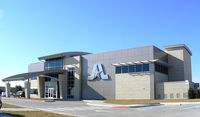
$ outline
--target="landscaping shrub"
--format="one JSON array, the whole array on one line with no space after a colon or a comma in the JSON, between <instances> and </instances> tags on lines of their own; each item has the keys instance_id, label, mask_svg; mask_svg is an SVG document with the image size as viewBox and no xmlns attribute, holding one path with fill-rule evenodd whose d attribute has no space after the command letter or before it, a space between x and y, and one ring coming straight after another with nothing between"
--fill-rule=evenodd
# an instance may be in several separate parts
<instances>
[{"instance_id":1,"label":"landscaping shrub","mask_svg":"<svg viewBox=\"0 0 200 117\"><path fill-rule=\"evenodd\" d=\"M198 88L196 91L196 98L199 99L200 97L200 90Z\"/></svg>"},{"instance_id":2,"label":"landscaping shrub","mask_svg":"<svg viewBox=\"0 0 200 117\"><path fill-rule=\"evenodd\" d=\"M189 99L194 99L195 98L195 94L193 89L191 87L188 92Z\"/></svg>"}]
</instances>

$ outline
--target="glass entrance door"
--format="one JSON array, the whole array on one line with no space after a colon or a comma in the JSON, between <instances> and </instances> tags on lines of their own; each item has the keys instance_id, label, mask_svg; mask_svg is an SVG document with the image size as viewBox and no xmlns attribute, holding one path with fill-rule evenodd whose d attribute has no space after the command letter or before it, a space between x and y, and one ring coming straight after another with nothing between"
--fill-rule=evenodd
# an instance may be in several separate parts
<instances>
[{"instance_id":1,"label":"glass entrance door","mask_svg":"<svg viewBox=\"0 0 200 117\"><path fill-rule=\"evenodd\" d=\"M51 98L56 99L58 98L58 93L57 82L45 82L45 98L48 98L53 99Z\"/></svg>"},{"instance_id":2,"label":"glass entrance door","mask_svg":"<svg viewBox=\"0 0 200 117\"><path fill-rule=\"evenodd\" d=\"M48 88L48 98L54 98L54 94L55 96L54 91L55 93L54 89L55 88Z\"/></svg>"}]
</instances>

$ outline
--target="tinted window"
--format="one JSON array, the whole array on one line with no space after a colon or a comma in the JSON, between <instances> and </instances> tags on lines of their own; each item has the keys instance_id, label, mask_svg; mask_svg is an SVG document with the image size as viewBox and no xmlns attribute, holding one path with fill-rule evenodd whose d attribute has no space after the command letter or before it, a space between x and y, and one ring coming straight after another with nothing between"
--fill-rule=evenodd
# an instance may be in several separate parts
<instances>
[{"instance_id":1,"label":"tinted window","mask_svg":"<svg viewBox=\"0 0 200 117\"><path fill-rule=\"evenodd\" d=\"M119 66L117 67L116 68L116 74L120 74L121 72L121 67Z\"/></svg>"},{"instance_id":2,"label":"tinted window","mask_svg":"<svg viewBox=\"0 0 200 117\"><path fill-rule=\"evenodd\" d=\"M155 64L155 71L166 74L168 74L168 67L162 66L164 65Z\"/></svg>"},{"instance_id":3,"label":"tinted window","mask_svg":"<svg viewBox=\"0 0 200 117\"><path fill-rule=\"evenodd\" d=\"M141 72L145 72L150 71L150 64L136 64L136 65L122 66L116 66L115 71L116 74L126 73ZM156 64L155 69L157 69L163 72L167 72L166 68L161 68L158 64L157 66Z\"/></svg>"},{"instance_id":4,"label":"tinted window","mask_svg":"<svg viewBox=\"0 0 200 117\"><path fill-rule=\"evenodd\" d=\"M38 94L38 90L36 89L30 89L30 93L33 94Z\"/></svg>"},{"instance_id":5,"label":"tinted window","mask_svg":"<svg viewBox=\"0 0 200 117\"><path fill-rule=\"evenodd\" d=\"M149 64L143 64L143 71L149 71Z\"/></svg>"},{"instance_id":6,"label":"tinted window","mask_svg":"<svg viewBox=\"0 0 200 117\"><path fill-rule=\"evenodd\" d=\"M122 66L122 73L128 73L128 66Z\"/></svg>"},{"instance_id":7,"label":"tinted window","mask_svg":"<svg viewBox=\"0 0 200 117\"><path fill-rule=\"evenodd\" d=\"M129 72L135 72L135 65L130 65L129 68Z\"/></svg>"},{"instance_id":8,"label":"tinted window","mask_svg":"<svg viewBox=\"0 0 200 117\"><path fill-rule=\"evenodd\" d=\"M68 71L75 71L75 68L68 68Z\"/></svg>"},{"instance_id":9,"label":"tinted window","mask_svg":"<svg viewBox=\"0 0 200 117\"><path fill-rule=\"evenodd\" d=\"M53 59L51 60L47 60L45 63L45 70L54 70L63 69L63 59Z\"/></svg>"},{"instance_id":10,"label":"tinted window","mask_svg":"<svg viewBox=\"0 0 200 117\"><path fill-rule=\"evenodd\" d=\"M166 75L167 73L168 75L168 68L166 66L164 71Z\"/></svg>"},{"instance_id":11,"label":"tinted window","mask_svg":"<svg viewBox=\"0 0 200 117\"><path fill-rule=\"evenodd\" d=\"M142 64L137 64L136 67L136 72L142 72Z\"/></svg>"},{"instance_id":12,"label":"tinted window","mask_svg":"<svg viewBox=\"0 0 200 117\"><path fill-rule=\"evenodd\" d=\"M37 77L32 77L31 80L37 80Z\"/></svg>"}]
</instances>

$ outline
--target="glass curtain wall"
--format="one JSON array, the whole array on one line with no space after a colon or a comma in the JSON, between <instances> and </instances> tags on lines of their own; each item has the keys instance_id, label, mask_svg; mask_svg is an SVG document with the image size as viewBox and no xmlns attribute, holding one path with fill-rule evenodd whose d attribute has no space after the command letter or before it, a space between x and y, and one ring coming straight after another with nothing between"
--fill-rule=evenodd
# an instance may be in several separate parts
<instances>
[{"instance_id":1,"label":"glass curtain wall","mask_svg":"<svg viewBox=\"0 0 200 117\"><path fill-rule=\"evenodd\" d=\"M63 68L63 66L64 60L61 58L57 59L46 60L45 65L45 70L62 70Z\"/></svg>"}]
</instances>

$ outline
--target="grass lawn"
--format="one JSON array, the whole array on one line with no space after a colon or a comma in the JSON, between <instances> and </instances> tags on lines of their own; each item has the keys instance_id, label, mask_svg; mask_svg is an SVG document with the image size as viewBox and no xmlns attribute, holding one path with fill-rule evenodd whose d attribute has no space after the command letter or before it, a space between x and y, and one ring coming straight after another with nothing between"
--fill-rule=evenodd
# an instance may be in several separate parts
<instances>
[{"instance_id":1,"label":"grass lawn","mask_svg":"<svg viewBox=\"0 0 200 117\"><path fill-rule=\"evenodd\" d=\"M71 117L73 116L69 116L57 114L47 112L39 111L0 111L1 112L11 115L14 117Z\"/></svg>"},{"instance_id":2,"label":"grass lawn","mask_svg":"<svg viewBox=\"0 0 200 117\"><path fill-rule=\"evenodd\" d=\"M23 108L18 106L17 106L4 103L3 102L2 108Z\"/></svg>"},{"instance_id":3,"label":"grass lawn","mask_svg":"<svg viewBox=\"0 0 200 117\"><path fill-rule=\"evenodd\" d=\"M14 117L71 117L73 116L68 116L59 114L49 113L51 112L37 111L0 111L1 114L2 112L13 116ZM24 108L22 107L13 105L4 103L3 104L2 108Z\"/></svg>"},{"instance_id":4,"label":"grass lawn","mask_svg":"<svg viewBox=\"0 0 200 117\"><path fill-rule=\"evenodd\" d=\"M200 99L171 99L169 100L107 100L103 101L106 103L119 104L140 104L155 103L159 103L170 102L174 103L172 102L176 103L174 102L200 102Z\"/></svg>"}]
</instances>

